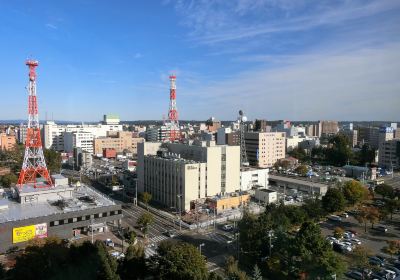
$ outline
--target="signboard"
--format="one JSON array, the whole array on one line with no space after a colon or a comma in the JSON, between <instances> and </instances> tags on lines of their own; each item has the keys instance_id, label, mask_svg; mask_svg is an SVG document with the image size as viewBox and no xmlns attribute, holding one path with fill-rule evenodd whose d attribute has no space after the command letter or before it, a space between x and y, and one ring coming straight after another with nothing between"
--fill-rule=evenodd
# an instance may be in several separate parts
<instances>
[{"instance_id":1,"label":"signboard","mask_svg":"<svg viewBox=\"0 0 400 280\"><path fill-rule=\"evenodd\" d=\"M31 225L22 227L14 228L13 229L13 244L27 241L36 238L42 238L47 237L47 224L45 223L41 223L43 224Z\"/></svg>"}]
</instances>

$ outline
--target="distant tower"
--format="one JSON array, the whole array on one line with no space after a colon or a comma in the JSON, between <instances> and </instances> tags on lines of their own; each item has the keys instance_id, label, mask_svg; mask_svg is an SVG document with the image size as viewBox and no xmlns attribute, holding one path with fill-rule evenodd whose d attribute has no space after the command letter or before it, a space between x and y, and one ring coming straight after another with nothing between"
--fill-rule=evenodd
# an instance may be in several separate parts
<instances>
[{"instance_id":1,"label":"distant tower","mask_svg":"<svg viewBox=\"0 0 400 280\"><path fill-rule=\"evenodd\" d=\"M178 112L176 104L176 76L174 75L169 76L170 82L170 102L168 116L167 126L168 126L170 131L169 135L169 139L172 143L173 142L180 139L180 132L178 118Z\"/></svg>"},{"instance_id":2,"label":"distant tower","mask_svg":"<svg viewBox=\"0 0 400 280\"><path fill-rule=\"evenodd\" d=\"M38 65L38 61L31 60L27 60L26 64L29 68L28 102L28 122L26 135L24 160L23 162L22 169L19 176L18 183L19 187L21 187L25 184L32 183L35 188L45 187L49 187L53 185L45 162L42 145L39 122L36 88L36 74L35 69ZM37 178L41 176L45 183L37 184Z\"/></svg>"},{"instance_id":3,"label":"distant tower","mask_svg":"<svg viewBox=\"0 0 400 280\"><path fill-rule=\"evenodd\" d=\"M245 122L247 121L247 117L244 114L242 110L240 110L238 120L240 132L240 166L249 166L249 162L248 162L246 149L244 133L245 127Z\"/></svg>"}]
</instances>

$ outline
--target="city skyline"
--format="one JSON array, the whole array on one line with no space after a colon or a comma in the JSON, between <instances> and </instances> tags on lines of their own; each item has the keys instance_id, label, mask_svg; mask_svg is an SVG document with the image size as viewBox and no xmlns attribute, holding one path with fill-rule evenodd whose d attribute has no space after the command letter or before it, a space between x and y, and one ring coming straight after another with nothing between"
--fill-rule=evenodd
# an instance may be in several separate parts
<instances>
[{"instance_id":1,"label":"city skyline","mask_svg":"<svg viewBox=\"0 0 400 280\"><path fill-rule=\"evenodd\" d=\"M1 104L0 119L25 119L27 71L23 61L28 57L39 59L38 87L40 118L45 120L45 112L57 119L76 121L96 121L104 113L118 113L123 120L159 120L168 113L169 90L168 75L172 72L177 74L177 104L181 119L204 120L211 116L221 120L236 119L238 109L243 109L249 118L308 120L328 119L362 121L367 120L398 121L400 82L397 77L400 69L399 15L400 3L393 1L367 1L337 2L323 1L316 5L301 1L232 1L226 2L164 1L135 5L120 0L117 5L87 1L71 1L66 4L45 1L35 4L18 1L0 3L4 16L0 20L0 34L6 41L1 47L0 55L3 63L0 73L3 81L0 87Z\"/></svg>"}]
</instances>

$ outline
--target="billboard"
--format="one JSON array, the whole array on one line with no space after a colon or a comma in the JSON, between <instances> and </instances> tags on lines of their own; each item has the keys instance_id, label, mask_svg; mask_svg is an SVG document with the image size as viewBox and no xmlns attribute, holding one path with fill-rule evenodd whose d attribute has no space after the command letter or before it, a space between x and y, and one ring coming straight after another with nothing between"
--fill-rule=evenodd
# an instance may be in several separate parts
<instances>
[{"instance_id":1,"label":"billboard","mask_svg":"<svg viewBox=\"0 0 400 280\"><path fill-rule=\"evenodd\" d=\"M13 229L13 244L21 242L23 242L36 238L42 238L47 237L47 226L46 222L41 224L31 225L22 227L14 228Z\"/></svg>"}]
</instances>

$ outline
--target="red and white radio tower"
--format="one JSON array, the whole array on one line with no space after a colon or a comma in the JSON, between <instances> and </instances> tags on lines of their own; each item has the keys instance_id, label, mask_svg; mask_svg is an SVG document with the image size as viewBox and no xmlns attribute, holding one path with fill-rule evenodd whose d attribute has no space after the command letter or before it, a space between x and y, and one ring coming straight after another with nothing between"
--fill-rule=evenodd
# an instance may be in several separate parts
<instances>
[{"instance_id":1,"label":"red and white radio tower","mask_svg":"<svg viewBox=\"0 0 400 280\"><path fill-rule=\"evenodd\" d=\"M178 118L178 112L176 104L176 76L174 75L169 76L170 82L170 101L168 117L168 123L170 131L170 135L169 140L172 142L181 138L179 125Z\"/></svg>"},{"instance_id":2,"label":"red and white radio tower","mask_svg":"<svg viewBox=\"0 0 400 280\"><path fill-rule=\"evenodd\" d=\"M26 64L29 68L28 103L28 123L26 137L24 159L18 182L19 187L21 187L25 184L29 183L33 183L34 187L49 187L53 185L46 165L43 152L40 132L38 110L36 90L36 74L35 69L38 65L38 61L31 60L27 60ZM37 177L42 177L47 184L37 185Z\"/></svg>"}]
</instances>

